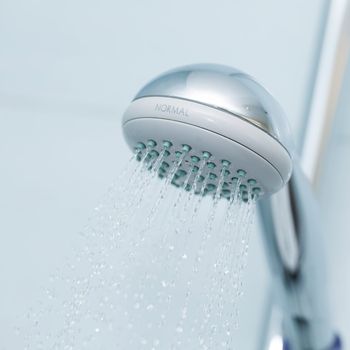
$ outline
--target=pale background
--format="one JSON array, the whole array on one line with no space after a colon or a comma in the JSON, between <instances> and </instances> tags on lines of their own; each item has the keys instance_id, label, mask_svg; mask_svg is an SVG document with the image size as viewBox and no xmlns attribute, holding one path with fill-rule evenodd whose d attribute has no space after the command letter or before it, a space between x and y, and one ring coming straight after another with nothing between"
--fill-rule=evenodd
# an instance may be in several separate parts
<instances>
[{"instance_id":1,"label":"pale background","mask_svg":"<svg viewBox=\"0 0 350 350\"><path fill-rule=\"evenodd\" d=\"M131 98L147 80L165 70L176 66L198 62L210 62L231 65L248 72L262 82L280 102L287 114L296 142L305 125L305 113L317 57L327 1L322 0L270 1L185 1L169 2L157 0L145 1L85 1L1 0L0 5L0 300L0 350L12 350L12 327L18 315L23 315L36 300L50 273L69 256L74 239L102 194L119 172L129 155L121 134L120 119ZM347 228L350 133L349 117L350 105L346 93L350 88L350 68L349 64L334 129L323 167L322 177L317 190L327 230L327 247L330 263L330 296L335 327L350 339L350 293L350 261L347 250L350 242ZM260 349L260 335L266 301L269 296L270 279L259 232L255 232L252 239L242 304L240 337L242 349Z\"/></svg>"}]
</instances>

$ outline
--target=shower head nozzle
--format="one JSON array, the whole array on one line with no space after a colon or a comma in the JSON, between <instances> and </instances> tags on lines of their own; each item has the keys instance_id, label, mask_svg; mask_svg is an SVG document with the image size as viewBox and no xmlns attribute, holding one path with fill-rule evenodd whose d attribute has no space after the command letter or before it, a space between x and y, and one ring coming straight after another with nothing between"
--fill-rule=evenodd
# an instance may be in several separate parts
<instances>
[{"instance_id":1,"label":"shower head nozzle","mask_svg":"<svg viewBox=\"0 0 350 350\"><path fill-rule=\"evenodd\" d=\"M270 94L250 76L235 69L224 66L206 64L186 66L166 72L149 83L138 93L124 114L123 123L124 136L129 146L141 153L145 152L157 154L165 150L165 158L159 168L161 178L182 154L182 168L175 174L173 184L180 185L180 179L188 173L197 171L202 163L200 179L208 178L207 191L215 189L220 175L224 171L226 185L239 181L241 187L249 187L254 192L266 195L276 192L284 186L289 179L292 171L292 160L289 152L290 142L287 123L278 104ZM186 184L191 187L191 180Z\"/></svg>"}]
</instances>

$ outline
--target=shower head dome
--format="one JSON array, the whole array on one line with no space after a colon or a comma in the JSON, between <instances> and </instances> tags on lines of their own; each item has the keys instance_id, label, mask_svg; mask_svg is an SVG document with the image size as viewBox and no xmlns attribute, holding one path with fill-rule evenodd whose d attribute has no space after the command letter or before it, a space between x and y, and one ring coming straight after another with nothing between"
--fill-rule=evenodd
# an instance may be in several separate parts
<instances>
[{"instance_id":1,"label":"shower head dome","mask_svg":"<svg viewBox=\"0 0 350 350\"><path fill-rule=\"evenodd\" d=\"M238 178L242 187L252 187L257 192L264 194L271 194L282 188L289 179L292 171L292 160L289 152L290 142L287 123L280 107L271 95L249 75L230 67L206 64L186 66L166 72L150 82L140 90L124 114L123 123L124 137L131 148L139 147L140 152L150 146L159 154L163 146L169 148L167 164L174 163L181 152L189 152L183 162L186 173L194 161L199 161L203 155L210 156L203 170L203 176L210 172L213 179L218 178L223 165L227 174L225 181L229 185ZM212 188L218 184L214 182Z\"/></svg>"}]
</instances>

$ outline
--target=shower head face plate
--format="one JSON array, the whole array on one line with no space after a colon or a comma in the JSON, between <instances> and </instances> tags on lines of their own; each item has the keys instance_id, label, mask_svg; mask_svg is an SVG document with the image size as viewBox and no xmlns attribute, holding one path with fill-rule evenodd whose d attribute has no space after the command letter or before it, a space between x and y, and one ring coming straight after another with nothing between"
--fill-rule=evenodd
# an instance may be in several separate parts
<instances>
[{"instance_id":1,"label":"shower head face plate","mask_svg":"<svg viewBox=\"0 0 350 350\"><path fill-rule=\"evenodd\" d=\"M187 178L187 189L191 188L196 176L185 175L194 172L202 165L201 180L206 179L207 191L215 191L221 174L224 170L224 187L232 188L232 184L238 181L241 189L247 188L261 195L269 195L281 189L289 179L292 171L292 161L289 153L278 137L282 129L276 127L267 113L245 116L241 113L246 107L240 109L240 113L234 113L233 107L229 108L225 95L222 91L222 85L226 86L230 93L234 93L227 79L228 75L221 70L210 68L209 73L201 66L201 70L195 69L196 75L203 73L205 77L216 75L212 85L197 77L206 86L195 86L197 90L206 90L206 99L188 83L182 81L188 78L189 67L168 73L150 83L151 88L144 87L125 112L123 120L123 129L125 138L129 146L133 149L138 145L140 153L150 151L149 140L154 154L160 154L166 145L167 151L159 171L160 178L168 175L172 166L184 151L183 146L189 145L181 165L172 182L175 186L182 186ZM256 106L262 93L252 92ZM237 110L239 105L239 96L232 96ZM262 101L260 105L273 105L272 101ZM220 106L220 93L226 102ZM219 84L221 75L225 84ZM247 104L247 95L241 101ZM186 84L181 89L180 83ZM230 79L236 79L234 74ZM252 108L247 108L251 114ZM194 99L197 93L197 100Z\"/></svg>"}]
</instances>

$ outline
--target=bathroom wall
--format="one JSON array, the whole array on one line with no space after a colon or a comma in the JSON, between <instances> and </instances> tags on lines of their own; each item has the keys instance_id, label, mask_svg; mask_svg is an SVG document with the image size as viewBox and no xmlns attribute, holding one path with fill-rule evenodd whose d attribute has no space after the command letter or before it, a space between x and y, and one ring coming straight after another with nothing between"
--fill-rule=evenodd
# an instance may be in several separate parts
<instances>
[{"instance_id":1,"label":"bathroom wall","mask_svg":"<svg viewBox=\"0 0 350 350\"><path fill-rule=\"evenodd\" d=\"M316 191L320 204L321 211L325 226L326 237L325 240L328 256L328 274L330 294L331 310L331 316L334 322L336 328L341 335L345 344L345 350L350 345L350 333L349 329L350 321L350 304L349 300L350 290L350 271L349 248L350 241L349 234L349 194L348 181L350 169L350 121L349 117L350 109L349 93L350 89L350 61L349 59L345 73L334 124L330 133L317 187Z\"/></svg>"},{"instance_id":2,"label":"bathroom wall","mask_svg":"<svg viewBox=\"0 0 350 350\"><path fill-rule=\"evenodd\" d=\"M129 101L143 83L155 75L171 67L196 62L216 62L235 66L250 73L263 83L280 102L285 110L296 140L304 122L304 111L308 96L324 17L325 1L319 0L282 2L277 0L261 1L254 0L187 1L167 2L158 0L142 1L84 1L2 0L0 6L0 253L0 350L14 349L12 326L36 301L51 272L69 256L77 235L101 195L118 173L129 156L120 131L120 118ZM269 275L259 233L257 229L252 238L241 315L241 330L237 333L242 349L261 349L261 327L265 320L265 302L269 297Z\"/></svg>"}]
</instances>

